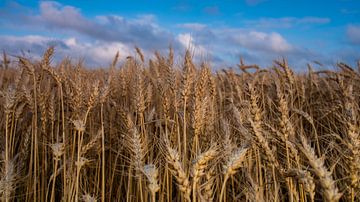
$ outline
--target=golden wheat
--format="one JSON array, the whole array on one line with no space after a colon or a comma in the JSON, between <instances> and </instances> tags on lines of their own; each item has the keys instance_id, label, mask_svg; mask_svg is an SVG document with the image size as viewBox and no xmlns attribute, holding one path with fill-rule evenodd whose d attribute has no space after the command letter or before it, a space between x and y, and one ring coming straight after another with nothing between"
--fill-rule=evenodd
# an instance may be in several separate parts
<instances>
[{"instance_id":1,"label":"golden wheat","mask_svg":"<svg viewBox=\"0 0 360 202\"><path fill-rule=\"evenodd\" d=\"M81 62L75 63L67 58L57 64L53 62L55 48L49 48L38 62L23 57L13 58L4 54L0 71L0 147L1 151L0 170L0 200L7 201L234 201L360 201L359 133L360 73L343 63L339 63L336 71L318 71L309 65L307 74L294 71L285 60L274 62L273 68L262 69L257 65L248 65L241 59L238 70L212 70L210 64L194 62L191 51L186 51L182 61L177 60L171 47L167 56L156 52L154 57L146 55L139 48L135 48L135 55L122 62L117 52L109 68L89 69Z\"/></svg>"}]
</instances>

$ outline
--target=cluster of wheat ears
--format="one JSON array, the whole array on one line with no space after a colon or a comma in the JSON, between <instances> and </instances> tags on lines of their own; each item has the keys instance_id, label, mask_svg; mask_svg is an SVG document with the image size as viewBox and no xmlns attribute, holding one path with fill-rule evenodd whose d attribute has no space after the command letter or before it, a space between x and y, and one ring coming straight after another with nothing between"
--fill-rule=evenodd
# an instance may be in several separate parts
<instances>
[{"instance_id":1,"label":"cluster of wheat ears","mask_svg":"<svg viewBox=\"0 0 360 202\"><path fill-rule=\"evenodd\" d=\"M204 201L360 201L360 145L359 128L360 73L345 64L339 62L337 71L315 71L309 66L307 73L294 73L285 61L275 61L272 68L263 69L241 63L238 70L224 70L213 73L207 63L195 65L188 51L180 62L175 62L172 49L166 57L157 53L153 58L146 62L140 49L136 49L136 55L118 63L118 53L108 69L87 69L80 63L75 64L66 59L53 67L51 60L54 49L49 47L41 61L33 61L20 57L10 64L5 54L0 72L0 143L1 153L0 196L3 201Z\"/></svg>"}]
</instances>

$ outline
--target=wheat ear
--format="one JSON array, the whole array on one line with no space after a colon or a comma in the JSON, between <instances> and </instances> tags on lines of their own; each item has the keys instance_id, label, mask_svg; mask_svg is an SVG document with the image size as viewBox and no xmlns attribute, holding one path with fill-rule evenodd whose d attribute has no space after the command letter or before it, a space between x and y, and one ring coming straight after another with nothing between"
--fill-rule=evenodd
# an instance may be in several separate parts
<instances>
[{"instance_id":1,"label":"wheat ear","mask_svg":"<svg viewBox=\"0 0 360 202\"><path fill-rule=\"evenodd\" d=\"M143 167L143 172L146 177L147 177L148 181L149 182L148 187L151 193L152 199L153 202L157 201L156 200L156 191L157 193L160 189L160 186L158 180L159 175L157 167L153 164L148 164Z\"/></svg>"},{"instance_id":2,"label":"wheat ear","mask_svg":"<svg viewBox=\"0 0 360 202\"><path fill-rule=\"evenodd\" d=\"M323 195L327 201L332 202L338 201L342 195L342 194L338 192L338 187L337 189L336 184L332 177L331 172L328 171L324 164L324 163L323 159L317 157L314 151L314 150L309 144L304 136L300 136L300 138L302 145L301 150L304 154L308 160L309 163L313 169L313 172L319 177L320 183L323 189Z\"/></svg>"},{"instance_id":3,"label":"wheat ear","mask_svg":"<svg viewBox=\"0 0 360 202\"><path fill-rule=\"evenodd\" d=\"M192 201L190 200L191 188L189 178L182 165L179 154L176 149L171 148L170 143L169 144L167 140L166 147L166 158L168 162L172 167L172 172L176 179L179 189L187 201Z\"/></svg>"},{"instance_id":4,"label":"wheat ear","mask_svg":"<svg viewBox=\"0 0 360 202\"><path fill-rule=\"evenodd\" d=\"M239 148L233 151L231 155L228 158L226 162L223 166L224 179L223 182L220 196L219 200L221 201L223 199L223 195L226 187L226 183L229 177L235 174L238 168L240 168L246 156L248 149L249 148L245 147L243 148Z\"/></svg>"},{"instance_id":5,"label":"wheat ear","mask_svg":"<svg viewBox=\"0 0 360 202\"><path fill-rule=\"evenodd\" d=\"M201 176L205 175L204 174L204 171L207 167L209 162L216 157L217 153L217 147L212 147L205 152L201 154L195 159L192 168L193 184L193 202L197 201L196 200L196 196L197 186L200 180Z\"/></svg>"}]
</instances>

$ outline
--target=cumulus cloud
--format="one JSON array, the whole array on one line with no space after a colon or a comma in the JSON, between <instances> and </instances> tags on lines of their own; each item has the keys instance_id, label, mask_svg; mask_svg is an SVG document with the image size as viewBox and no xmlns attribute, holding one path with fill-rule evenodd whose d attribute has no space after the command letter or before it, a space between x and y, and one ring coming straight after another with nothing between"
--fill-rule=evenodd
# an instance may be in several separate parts
<instances>
[{"instance_id":1,"label":"cumulus cloud","mask_svg":"<svg viewBox=\"0 0 360 202\"><path fill-rule=\"evenodd\" d=\"M173 39L174 37L172 33L162 28L157 24L155 16L151 15L140 15L135 18L125 18L121 16L111 15L98 16L94 19L88 18L83 15L79 9L71 6L66 6L56 2L44 1L40 3L38 15L29 14L26 16L19 16L15 17L18 21L23 26L29 29L35 29L42 28L59 32L63 32L72 34L74 33L91 38L107 42L119 42L134 46L139 44L146 49L160 49L167 48L169 43L173 43ZM14 21L14 17L12 15L10 20ZM10 17L10 14L4 17Z\"/></svg>"},{"instance_id":2,"label":"cumulus cloud","mask_svg":"<svg viewBox=\"0 0 360 202\"><path fill-rule=\"evenodd\" d=\"M42 51L50 44L55 44L59 47L57 53L62 56L67 55L83 57L90 63L100 64L99 60L104 63L108 62L114 55L110 53L121 49L123 55L127 54L136 45L140 47L146 52L150 52L154 50L163 50L167 49L170 43L177 51L182 51L187 48L193 49L195 56L202 56L214 53L217 61L228 60L229 55L234 54L235 50L239 49L247 55L274 53L278 53L282 54L292 51L293 47L283 36L278 33L269 33L240 29L221 29L211 28L204 24L194 22L188 23L178 24L179 32L175 34L159 25L155 15L141 15L131 18L115 15L103 15L90 18L83 15L80 9L55 2L42 1L39 5L39 12L36 14L30 12L18 17L18 26L22 26L34 30L42 29L48 32L52 32L61 33L61 37L56 39L38 36L27 36L15 38L4 38L2 48L8 43L9 50L13 51L17 50L30 50L35 54L41 55ZM215 14L219 12L218 7L206 7L203 11L211 14ZM17 41L11 45L11 40ZM12 20L17 19L12 16ZM37 37L37 41L32 40Z\"/></svg>"},{"instance_id":3,"label":"cumulus cloud","mask_svg":"<svg viewBox=\"0 0 360 202\"><path fill-rule=\"evenodd\" d=\"M353 25L349 25L347 28L347 36L351 43L358 45L360 45L360 26Z\"/></svg>"},{"instance_id":4,"label":"cumulus cloud","mask_svg":"<svg viewBox=\"0 0 360 202\"><path fill-rule=\"evenodd\" d=\"M91 27L95 26L95 23L91 22L86 19L81 15L79 10L74 7L70 6L63 6L56 2L45 2L40 3L40 16L34 16L33 19L39 21L39 23L44 23L48 26L53 28L72 29L83 32L88 32Z\"/></svg>"},{"instance_id":5,"label":"cumulus cloud","mask_svg":"<svg viewBox=\"0 0 360 202\"><path fill-rule=\"evenodd\" d=\"M127 56L132 54L132 50L128 46L120 42L109 42L107 43L96 41L92 43L85 43L77 41L75 38L68 38L70 39L65 39L64 42L67 46L68 47L67 51L63 52L63 54L70 55L77 55L77 57L82 57L86 59L91 59L90 63L98 65L104 65L104 62L108 63L112 61L114 54L118 51L120 52L122 59Z\"/></svg>"},{"instance_id":6,"label":"cumulus cloud","mask_svg":"<svg viewBox=\"0 0 360 202\"><path fill-rule=\"evenodd\" d=\"M207 51L205 47L203 45L196 43L195 39L192 37L190 33L182 33L177 36L177 39L184 48L187 49L192 50L195 56L202 56L206 55L211 52L209 51Z\"/></svg>"},{"instance_id":7,"label":"cumulus cloud","mask_svg":"<svg viewBox=\"0 0 360 202\"><path fill-rule=\"evenodd\" d=\"M135 45L141 47L145 55L149 56L154 50L163 51L171 44L175 51L182 53L185 49L190 49L197 58L205 56L218 64L234 65L240 57L251 62L262 65L270 64L273 59L282 56L294 61L299 61L299 58L309 59L314 58L315 54L296 45L287 40L285 35L272 31L259 31L256 26L240 28L225 27L219 28L210 25L193 22L177 24L174 31L161 26L154 15L139 15L132 18L116 15L103 15L92 17L85 16L80 9L55 2L41 1L38 12L30 11L20 5L16 5L13 9L19 9L23 12L18 12L11 9L0 10L1 23L14 24L16 30L23 28L39 35L19 36L0 36L0 47L11 54L16 55L22 54L20 50L34 58L41 56L44 50L50 45L56 45L56 54L58 58L69 56L73 58L84 58L87 64L94 66L101 65L108 65L117 51L124 57L132 54ZM263 24L293 24L297 25L304 24L327 24L331 19L314 17L294 18L289 17L277 19L262 19ZM349 39L354 42L359 41L358 27L349 26L348 31ZM218 12L218 7L209 7L207 11L213 14ZM45 36L41 33L56 36L55 38ZM259 23L259 21L249 21L247 25L254 23ZM260 2L252 0L247 2L252 4Z\"/></svg>"},{"instance_id":8,"label":"cumulus cloud","mask_svg":"<svg viewBox=\"0 0 360 202\"><path fill-rule=\"evenodd\" d=\"M252 50L265 51L270 51L278 53L283 53L288 52L292 50L292 45L291 45L278 33L273 32L271 33L267 33L254 31L250 31L250 32L241 33L241 32L236 35L229 36L234 42L244 47Z\"/></svg>"},{"instance_id":9,"label":"cumulus cloud","mask_svg":"<svg viewBox=\"0 0 360 202\"><path fill-rule=\"evenodd\" d=\"M36 35L20 36L0 36L0 47L5 51L12 56L23 56L28 57L34 59L40 59L44 51L50 46L55 46L56 52L56 59L59 60L67 56L71 57L73 59L79 59L84 58L86 63L91 67L107 65L111 62L116 52L118 51L121 53L121 57L124 58L132 53L131 49L127 46L119 42L106 42L106 43L97 41L91 42L81 42L74 38L58 39Z\"/></svg>"},{"instance_id":10,"label":"cumulus cloud","mask_svg":"<svg viewBox=\"0 0 360 202\"><path fill-rule=\"evenodd\" d=\"M294 67L305 68L307 63L311 63L313 61L320 61L325 65L332 66L340 57L336 57L332 54L324 55L314 50L310 50L291 43L286 38L286 37L276 32L262 32L254 30L245 29L223 28L217 28L207 27L199 31L194 31L190 34L183 34L182 38L178 37L178 40L187 47L194 42L195 47L201 47L206 53L205 55L213 61L216 67L234 66L238 62L240 57L244 59L246 63L255 63L264 67L272 64L272 60L284 58L288 59L290 64L294 65ZM345 57L341 57L340 58L349 59Z\"/></svg>"},{"instance_id":11,"label":"cumulus cloud","mask_svg":"<svg viewBox=\"0 0 360 202\"><path fill-rule=\"evenodd\" d=\"M178 35L177 40L185 47L191 46L203 53L200 55L205 55L212 59L216 60L216 64L222 64L233 65L237 63L240 57L244 58L245 60L255 62L260 65L271 64L272 60L280 56L289 57L293 57L302 50L289 43L281 34L274 32L261 32L247 29L217 28L206 27L206 28L197 31L193 31L191 34L185 33Z\"/></svg>"},{"instance_id":12,"label":"cumulus cloud","mask_svg":"<svg viewBox=\"0 0 360 202\"><path fill-rule=\"evenodd\" d=\"M61 40L53 38L49 38L41 36L35 35L30 35L26 36L19 37L15 36L0 36L0 46L2 50L0 51L5 51L11 55L14 56L25 56L33 58L38 59L44 50L49 46L56 45L62 49L67 49L66 45Z\"/></svg>"},{"instance_id":13,"label":"cumulus cloud","mask_svg":"<svg viewBox=\"0 0 360 202\"><path fill-rule=\"evenodd\" d=\"M232 47L244 48L251 51L270 52L281 53L290 52L293 50L293 46L279 33L275 32L263 32L246 29L224 28L221 29L217 28L209 28L204 30L197 32L193 35L199 38L201 43L214 43L219 44L227 48Z\"/></svg>"}]
</instances>

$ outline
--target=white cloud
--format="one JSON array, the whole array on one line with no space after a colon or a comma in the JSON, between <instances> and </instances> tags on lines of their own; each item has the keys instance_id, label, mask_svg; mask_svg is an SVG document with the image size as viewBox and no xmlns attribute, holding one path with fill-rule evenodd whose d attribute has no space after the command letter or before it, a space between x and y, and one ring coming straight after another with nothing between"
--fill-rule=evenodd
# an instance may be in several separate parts
<instances>
[{"instance_id":1,"label":"white cloud","mask_svg":"<svg viewBox=\"0 0 360 202\"><path fill-rule=\"evenodd\" d=\"M36 16L39 18L39 21L42 21L53 27L58 28L58 27L65 28L69 28L82 29L86 30L87 29L93 25L93 23L87 20L81 15L80 10L79 10L74 7L70 6L63 6L60 4L56 2L51 2L45 1L40 3L40 16Z\"/></svg>"},{"instance_id":2,"label":"white cloud","mask_svg":"<svg viewBox=\"0 0 360 202\"><path fill-rule=\"evenodd\" d=\"M70 38L69 38L65 40L64 41L67 46L72 47L77 45L77 41L76 38L72 38L74 37Z\"/></svg>"},{"instance_id":3,"label":"white cloud","mask_svg":"<svg viewBox=\"0 0 360 202\"><path fill-rule=\"evenodd\" d=\"M8 53L13 56L18 56L24 53L26 54L25 57L29 57L33 59L40 59L43 53L50 45L54 45L56 52L55 56L58 61L67 56L74 59L84 58L86 63L91 67L98 66L104 66L109 65L118 50L122 59L131 54L132 47L128 47L128 46L122 43L118 42L106 42L106 43L97 41L89 42L81 42L74 38L60 39L55 39L53 38L35 35L29 35L27 36L18 37L12 36L0 36L0 46Z\"/></svg>"},{"instance_id":4,"label":"white cloud","mask_svg":"<svg viewBox=\"0 0 360 202\"><path fill-rule=\"evenodd\" d=\"M90 38L93 40L103 41L106 43L118 42L133 46L140 46L147 50L154 49L159 50L168 48L169 44L174 42L174 35L169 31L159 26L156 20L156 16L149 14L144 14L136 16L132 18L127 18L122 16L112 15L107 15L97 16L93 18L88 17L82 14L81 10L75 7L63 5L57 2L41 1L39 5L39 13L35 14L31 12L24 13L14 10L10 13L0 14L4 21L11 22L11 24L16 24L16 29L23 29L29 31L45 31L56 32L56 34L68 35L72 36L76 35L85 38ZM171 44L175 47L179 46L179 44Z\"/></svg>"},{"instance_id":5,"label":"white cloud","mask_svg":"<svg viewBox=\"0 0 360 202\"><path fill-rule=\"evenodd\" d=\"M12 36L0 36L0 51L5 50L11 54L20 55L22 50L25 54L30 55L34 58L40 57L49 45L56 45L56 55L58 59L68 56L72 58L84 58L87 63L92 66L109 64L118 49L122 58L132 54L134 46L139 46L148 57L154 49L163 53L171 44L175 51L183 53L184 49L188 48L198 57L206 56L218 64L228 64L232 65L238 62L239 57L243 56L245 60L262 65L270 65L273 59L283 56L293 61L301 61L305 63L320 56L314 51L305 49L289 41L281 32L274 32L274 28L288 28L298 26L319 25L329 23L331 19L311 16L300 18L291 17L277 18L262 18L258 20L251 20L243 21L244 27L219 27L193 22L176 25L177 32L161 26L157 21L156 16L149 14L139 15L131 18L117 15L104 15L92 17L85 16L80 9L54 2L41 1L38 13L33 13L31 8L21 10L11 9L4 9L0 11L1 22L13 25L14 30L21 30L30 31L39 35L22 36L18 37ZM355 44L360 44L360 26L350 25L347 29L348 40ZM248 4L254 5L267 0L246 0ZM208 11L213 14L219 13L219 9L215 7L209 7ZM49 35L61 36L57 38L41 36L42 32Z\"/></svg>"},{"instance_id":6,"label":"white cloud","mask_svg":"<svg viewBox=\"0 0 360 202\"><path fill-rule=\"evenodd\" d=\"M195 56L204 56L208 54L209 53L203 45L197 44L195 40L191 35L190 33L182 33L177 36L177 39L182 46L184 47L182 48L188 49L192 51L193 51Z\"/></svg>"},{"instance_id":7,"label":"white cloud","mask_svg":"<svg viewBox=\"0 0 360 202\"><path fill-rule=\"evenodd\" d=\"M5 51L11 55L14 56L22 56L29 57L35 59L39 59L42 55L43 51L48 47L52 45L56 45L62 50L66 46L61 40L54 38L46 37L38 35L15 36L1 36L0 34L0 43L1 51Z\"/></svg>"},{"instance_id":8,"label":"white cloud","mask_svg":"<svg viewBox=\"0 0 360 202\"><path fill-rule=\"evenodd\" d=\"M288 42L283 36L278 33L272 32L269 33L242 29L216 28L208 28L191 34L189 33L182 33L177 36L177 39L182 46L191 50L194 50L196 56L205 56L218 65L233 65L237 63L240 57L242 57L246 60L262 65L271 64L272 60L281 56L288 57L286 56L296 57L298 53L300 58L305 55L301 50Z\"/></svg>"},{"instance_id":9,"label":"white cloud","mask_svg":"<svg viewBox=\"0 0 360 202\"><path fill-rule=\"evenodd\" d=\"M40 44L45 43L50 41L51 40L56 40L54 39L53 39L37 35L28 35L26 36L21 37L11 36L2 36L2 39L11 43L20 43L25 42L23 43Z\"/></svg>"},{"instance_id":10,"label":"white cloud","mask_svg":"<svg viewBox=\"0 0 360 202\"><path fill-rule=\"evenodd\" d=\"M349 25L347 28L347 36L351 43L355 44L359 44L360 46L360 26L353 25Z\"/></svg>"},{"instance_id":11,"label":"white cloud","mask_svg":"<svg viewBox=\"0 0 360 202\"><path fill-rule=\"evenodd\" d=\"M294 51L294 46L287 41L280 33L270 32L260 32L256 30L221 28L212 28L205 24L197 23L183 23L176 26L186 31L175 34L159 25L155 16L150 14L136 16L134 19L116 15L103 15L90 18L82 14L81 10L75 7L63 5L55 2L40 2L40 12L37 14L31 13L27 13L25 17L19 19L17 23L27 29L37 30L42 29L49 33L55 31L63 36L59 39L37 36L33 36L15 37L17 41L12 42L2 36L0 44L5 50L19 55L21 49L25 51L30 50L32 55L41 56L44 50L50 45L56 45L56 54L58 58L69 56L72 58L84 58L87 64L95 65L107 65L117 51L124 57L132 53L133 47L137 45L142 48L145 55L149 55L153 50L163 51L168 48L169 44L178 52L182 52L186 49L190 49L193 53L195 57L202 58L206 57L218 62L224 61L230 63L237 61L240 52L250 58L256 59L260 62L272 63L270 61L279 55L285 55Z\"/></svg>"},{"instance_id":12,"label":"white cloud","mask_svg":"<svg viewBox=\"0 0 360 202\"><path fill-rule=\"evenodd\" d=\"M237 35L233 36L235 40L238 44L250 49L262 50L267 51L272 51L280 53L283 52L291 51L292 47L280 34L276 33L268 33L253 31L246 33L240 33Z\"/></svg>"},{"instance_id":13,"label":"white cloud","mask_svg":"<svg viewBox=\"0 0 360 202\"><path fill-rule=\"evenodd\" d=\"M64 54L71 56L83 57L92 61L90 62L95 64L104 65L109 64L113 58L116 52L120 51L119 52L123 58L131 54L131 48L124 44L119 42L112 42L106 43L97 41L90 43L83 43L79 42L74 38L64 40L64 42L68 47L67 51L63 51L63 55Z\"/></svg>"},{"instance_id":14,"label":"white cloud","mask_svg":"<svg viewBox=\"0 0 360 202\"><path fill-rule=\"evenodd\" d=\"M179 34L177 38L180 43L185 47L189 47L192 43L192 38L190 34L186 33L184 34Z\"/></svg>"}]
</instances>

